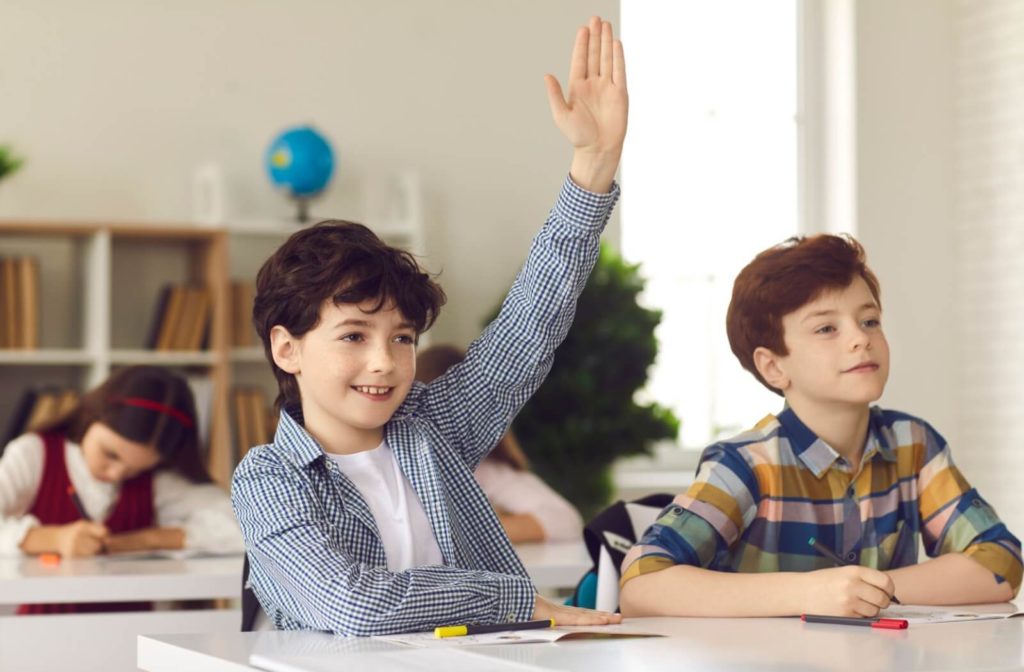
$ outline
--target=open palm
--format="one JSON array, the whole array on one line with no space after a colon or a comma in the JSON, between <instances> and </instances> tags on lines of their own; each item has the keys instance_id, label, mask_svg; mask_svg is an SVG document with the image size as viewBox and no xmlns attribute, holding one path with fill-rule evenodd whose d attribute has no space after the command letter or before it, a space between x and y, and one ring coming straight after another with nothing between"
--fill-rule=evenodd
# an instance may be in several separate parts
<instances>
[{"instance_id":1,"label":"open palm","mask_svg":"<svg viewBox=\"0 0 1024 672\"><path fill-rule=\"evenodd\" d=\"M627 125L628 105L624 57L621 42L614 39L610 24L594 16L588 26L579 28L573 50L566 100L556 78L551 75L545 77L549 101L555 124L577 150L604 153L621 151Z\"/></svg>"}]
</instances>

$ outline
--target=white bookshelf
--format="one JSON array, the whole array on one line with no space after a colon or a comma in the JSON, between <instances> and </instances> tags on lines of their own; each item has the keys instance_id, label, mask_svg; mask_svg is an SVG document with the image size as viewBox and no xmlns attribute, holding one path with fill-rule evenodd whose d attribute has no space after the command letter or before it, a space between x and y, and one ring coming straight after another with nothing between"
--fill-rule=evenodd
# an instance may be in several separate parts
<instances>
[{"instance_id":1,"label":"white bookshelf","mask_svg":"<svg viewBox=\"0 0 1024 672\"><path fill-rule=\"evenodd\" d=\"M193 224L0 220L0 256L33 256L40 260L40 347L33 350L0 349L0 431L5 430L18 400L28 387L55 386L89 389L106 379L115 368L133 365L167 366L191 378L208 378L211 382L210 407L210 469L219 482L226 484L239 452L231 436L229 394L235 383L262 387L272 403L278 387L260 345L234 349L229 342L231 312L228 307L230 280L254 281L259 267L291 235L302 228L294 222L240 218L225 226L213 227ZM419 255L425 254L421 182L413 172L380 179L380 188L370 189L352 213L338 213L337 218L365 223L387 242ZM213 308L207 349L200 351L157 351L145 348L160 290L164 284L199 281L212 290Z\"/></svg>"}]
</instances>

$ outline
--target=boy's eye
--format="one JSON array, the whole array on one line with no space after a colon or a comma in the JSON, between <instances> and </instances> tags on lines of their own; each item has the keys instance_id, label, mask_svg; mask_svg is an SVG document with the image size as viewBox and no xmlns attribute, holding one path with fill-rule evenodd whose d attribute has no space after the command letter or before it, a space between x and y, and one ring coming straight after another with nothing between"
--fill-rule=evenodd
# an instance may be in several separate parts
<instances>
[{"instance_id":1,"label":"boy's eye","mask_svg":"<svg viewBox=\"0 0 1024 672\"><path fill-rule=\"evenodd\" d=\"M880 326L880 319L876 318L870 318L863 322L864 326L868 328L876 328Z\"/></svg>"},{"instance_id":2,"label":"boy's eye","mask_svg":"<svg viewBox=\"0 0 1024 672\"><path fill-rule=\"evenodd\" d=\"M363 340L363 335L360 333L351 333L342 336L339 340L350 342L358 342Z\"/></svg>"},{"instance_id":3,"label":"boy's eye","mask_svg":"<svg viewBox=\"0 0 1024 672\"><path fill-rule=\"evenodd\" d=\"M816 329L814 333L819 334L829 334L835 332L835 327L831 325L826 325Z\"/></svg>"},{"instance_id":4,"label":"boy's eye","mask_svg":"<svg viewBox=\"0 0 1024 672\"><path fill-rule=\"evenodd\" d=\"M107 450L108 451L104 451L104 453L105 457L109 460L115 461L119 460L119 456L115 453L111 451Z\"/></svg>"},{"instance_id":5,"label":"boy's eye","mask_svg":"<svg viewBox=\"0 0 1024 672\"><path fill-rule=\"evenodd\" d=\"M398 343L410 345L415 344L415 337L410 335L400 335L395 337L395 341Z\"/></svg>"}]
</instances>

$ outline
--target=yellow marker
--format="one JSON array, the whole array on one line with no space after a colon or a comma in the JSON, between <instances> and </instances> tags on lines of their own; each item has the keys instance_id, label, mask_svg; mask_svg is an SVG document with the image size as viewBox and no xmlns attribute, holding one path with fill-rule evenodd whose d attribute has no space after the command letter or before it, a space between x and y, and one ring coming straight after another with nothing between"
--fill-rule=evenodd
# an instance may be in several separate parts
<instances>
[{"instance_id":1,"label":"yellow marker","mask_svg":"<svg viewBox=\"0 0 1024 672\"><path fill-rule=\"evenodd\" d=\"M441 638L510 631L555 627L554 619L539 620L499 624L477 625L460 625L436 627L434 633L436 638Z\"/></svg>"}]
</instances>

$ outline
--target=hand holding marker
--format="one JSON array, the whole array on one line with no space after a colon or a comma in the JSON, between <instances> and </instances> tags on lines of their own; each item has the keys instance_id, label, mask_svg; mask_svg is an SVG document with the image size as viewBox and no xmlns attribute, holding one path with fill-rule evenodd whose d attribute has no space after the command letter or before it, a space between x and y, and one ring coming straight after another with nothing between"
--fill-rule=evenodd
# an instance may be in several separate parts
<instances>
[{"instance_id":1,"label":"hand holding marker","mask_svg":"<svg viewBox=\"0 0 1024 672\"><path fill-rule=\"evenodd\" d=\"M834 562L838 566L846 566L849 564L836 554L828 547L814 537L810 537L807 544L815 549L818 553ZM895 595L891 595L890 599L893 604L902 605Z\"/></svg>"}]
</instances>

